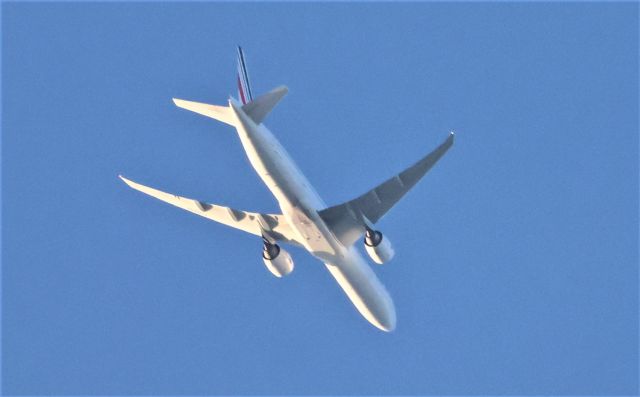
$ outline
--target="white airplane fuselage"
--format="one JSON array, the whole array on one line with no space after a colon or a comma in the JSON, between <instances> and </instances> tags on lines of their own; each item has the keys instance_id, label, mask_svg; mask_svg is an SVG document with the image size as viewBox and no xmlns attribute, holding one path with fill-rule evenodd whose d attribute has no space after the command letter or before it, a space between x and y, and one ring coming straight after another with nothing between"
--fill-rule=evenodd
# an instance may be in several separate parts
<instances>
[{"instance_id":1,"label":"white airplane fuselage","mask_svg":"<svg viewBox=\"0 0 640 397\"><path fill-rule=\"evenodd\" d=\"M278 202L283 214L293 229L298 235L298 239L311 254L322 261L360 313L371 323L382 330L389 331L394 330L396 323L396 315L393 301L368 264L360 253L354 246L346 247L335 237L317 212L327 207L280 143L263 124L256 125L243 111L240 103L232 99L229 103L238 121L236 126L241 142L251 164Z\"/></svg>"}]
</instances>

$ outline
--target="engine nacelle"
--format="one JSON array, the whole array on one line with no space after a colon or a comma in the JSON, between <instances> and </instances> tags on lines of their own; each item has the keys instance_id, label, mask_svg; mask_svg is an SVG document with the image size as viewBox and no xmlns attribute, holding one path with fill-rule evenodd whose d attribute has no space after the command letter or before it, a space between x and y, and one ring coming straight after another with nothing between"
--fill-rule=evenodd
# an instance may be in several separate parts
<instances>
[{"instance_id":1,"label":"engine nacelle","mask_svg":"<svg viewBox=\"0 0 640 397\"><path fill-rule=\"evenodd\" d=\"M289 253L283 249L280 248L277 244L273 244L266 241L265 240L263 250L263 257L264 263L268 270L276 277L280 278L292 272L294 268L294 263Z\"/></svg>"},{"instance_id":2,"label":"engine nacelle","mask_svg":"<svg viewBox=\"0 0 640 397\"><path fill-rule=\"evenodd\" d=\"M383 264L391 260L394 256L395 252L390 242L381 232L373 230L367 228L364 241L366 252L376 264Z\"/></svg>"}]
</instances>

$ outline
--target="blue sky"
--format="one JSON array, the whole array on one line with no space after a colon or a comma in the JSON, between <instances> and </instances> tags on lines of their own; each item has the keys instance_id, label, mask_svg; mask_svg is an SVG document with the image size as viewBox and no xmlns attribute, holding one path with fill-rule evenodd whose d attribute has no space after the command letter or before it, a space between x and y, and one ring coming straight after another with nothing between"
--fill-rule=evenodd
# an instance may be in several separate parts
<instances>
[{"instance_id":1,"label":"blue sky","mask_svg":"<svg viewBox=\"0 0 640 397\"><path fill-rule=\"evenodd\" d=\"M638 390L638 4L422 3L389 4L71 3L2 3L2 387L5 394L636 394ZM236 43L245 46L254 94L286 83L291 92L266 121L329 205L351 199L420 158L455 130L457 143L433 170L378 226L396 246L394 262L374 269L393 296L399 320L396 332L383 334L361 318L321 264L299 249L290 249L297 266L290 278L274 279L262 265L260 240L155 201L124 186L117 174L178 194L251 211L276 212L277 204L250 167L232 128L174 107L172 97L222 104L234 90Z\"/></svg>"}]
</instances>

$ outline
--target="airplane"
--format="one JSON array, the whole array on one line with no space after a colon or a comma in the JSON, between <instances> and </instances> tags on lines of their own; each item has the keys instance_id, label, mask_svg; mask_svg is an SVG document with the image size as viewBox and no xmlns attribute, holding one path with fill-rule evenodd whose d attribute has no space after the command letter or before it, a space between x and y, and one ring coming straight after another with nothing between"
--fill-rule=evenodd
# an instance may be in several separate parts
<instances>
[{"instance_id":1,"label":"airplane","mask_svg":"<svg viewBox=\"0 0 640 397\"><path fill-rule=\"evenodd\" d=\"M262 256L265 267L278 279L294 271L294 263L290 255L280 244L287 244L302 247L323 263L355 307L364 318L380 330L390 332L396 328L396 313L394 304L389 294L355 245L362 237L366 253L375 263L382 264L392 259L395 252L387 236L376 230L374 225L414 186L449 149L455 140L453 131L437 148L403 171L363 194L347 202L329 207L324 202L276 138L262 122L288 91L287 86L280 86L265 94L254 99L251 89L243 49L237 46L237 77L238 99L230 96L227 106L219 106L173 98L173 102L179 107L225 123L235 128L251 165L278 202L281 214L268 214L243 211L171 194L139 184L119 175L122 180L132 188L173 205L214 221L252 234L262 239L263 247Z\"/></svg>"}]
</instances>

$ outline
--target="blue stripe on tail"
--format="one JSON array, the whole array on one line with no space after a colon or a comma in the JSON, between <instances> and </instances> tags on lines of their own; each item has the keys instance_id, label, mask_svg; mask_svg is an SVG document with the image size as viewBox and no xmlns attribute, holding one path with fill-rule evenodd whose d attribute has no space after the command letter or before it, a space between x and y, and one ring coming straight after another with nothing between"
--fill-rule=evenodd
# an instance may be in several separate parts
<instances>
[{"instance_id":1,"label":"blue stripe on tail","mask_svg":"<svg viewBox=\"0 0 640 397\"><path fill-rule=\"evenodd\" d=\"M241 46L238 46L238 86L239 96L242 103L246 104L252 101L253 99L249 81L249 78L247 70L243 51Z\"/></svg>"}]
</instances>

